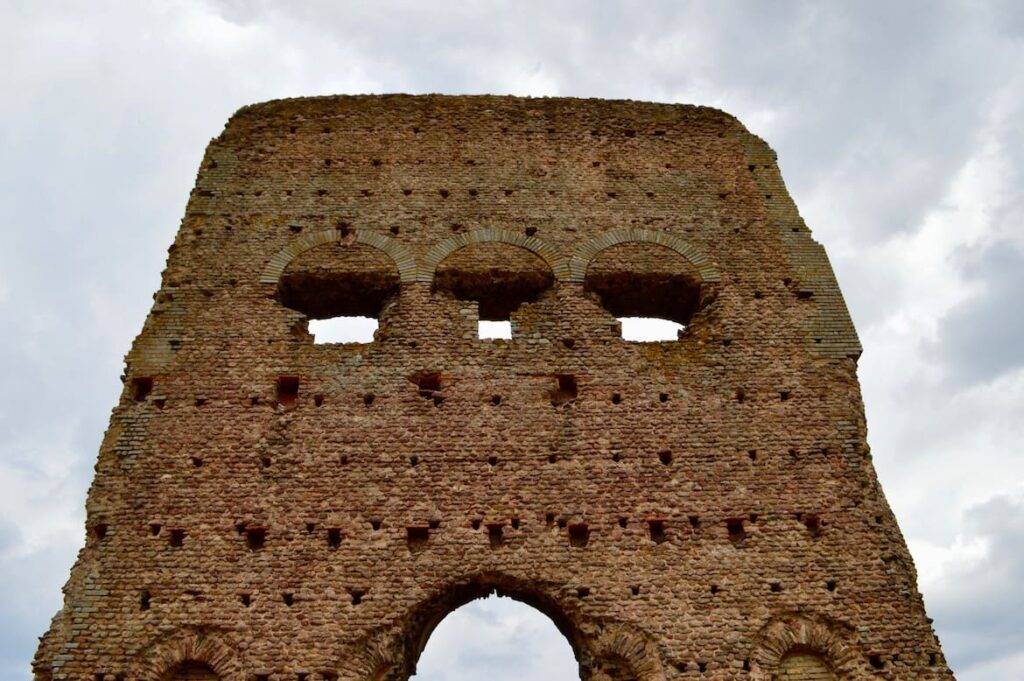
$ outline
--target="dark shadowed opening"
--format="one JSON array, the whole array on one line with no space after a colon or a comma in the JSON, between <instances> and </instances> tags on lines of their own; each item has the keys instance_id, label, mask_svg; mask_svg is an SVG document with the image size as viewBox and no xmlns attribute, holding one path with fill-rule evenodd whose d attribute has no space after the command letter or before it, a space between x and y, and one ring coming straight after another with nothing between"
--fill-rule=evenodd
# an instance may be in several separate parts
<instances>
[{"instance_id":1,"label":"dark shadowed opening","mask_svg":"<svg viewBox=\"0 0 1024 681\"><path fill-rule=\"evenodd\" d=\"M205 663L193 661L185 661L175 667L162 677L161 681L219 681L219 676Z\"/></svg>"},{"instance_id":2,"label":"dark shadowed opening","mask_svg":"<svg viewBox=\"0 0 1024 681\"><path fill-rule=\"evenodd\" d=\"M585 278L585 289L598 297L603 307L613 316L619 319L665 320L686 327L701 306L702 292L699 274L690 262L674 251L658 244L629 242L609 247L597 255L589 264ZM675 330L669 326L667 332L655 335L644 340L675 340Z\"/></svg>"},{"instance_id":3,"label":"dark shadowed opening","mask_svg":"<svg viewBox=\"0 0 1024 681\"><path fill-rule=\"evenodd\" d=\"M278 291L279 300L285 306L303 313L311 320L329 320L330 324L311 324L310 328L317 342L370 342L386 303L399 293L400 276L396 265L383 253L371 247L356 243L339 242L322 245L300 254L287 267L279 280Z\"/></svg>"},{"instance_id":4,"label":"dark shadowed opening","mask_svg":"<svg viewBox=\"0 0 1024 681\"><path fill-rule=\"evenodd\" d=\"M480 321L485 322L508 321L521 304L535 302L544 291L554 284L554 275L545 261L525 248L497 242L471 244L451 254L436 267L433 289L447 292L460 300L477 301ZM480 337L493 337L485 326Z\"/></svg>"},{"instance_id":5,"label":"dark shadowed opening","mask_svg":"<svg viewBox=\"0 0 1024 681\"><path fill-rule=\"evenodd\" d=\"M700 285L689 277L680 275L670 276L628 272L587 275L586 289L597 294L605 308L615 317L632 317L665 319L684 325L688 324L697 309L700 298Z\"/></svg>"}]
</instances>

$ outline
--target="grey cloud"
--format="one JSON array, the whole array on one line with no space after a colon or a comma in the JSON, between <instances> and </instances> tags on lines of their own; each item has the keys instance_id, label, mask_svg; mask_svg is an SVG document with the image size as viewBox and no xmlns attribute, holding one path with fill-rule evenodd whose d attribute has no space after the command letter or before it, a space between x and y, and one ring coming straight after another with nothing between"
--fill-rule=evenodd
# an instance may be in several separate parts
<instances>
[{"instance_id":1,"label":"grey cloud","mask_svg":"<svg viewBox=\"0 0 1024 681\"><path fill-rule=\"evenodd\" d=\"M4 583L2 617L0 625L0 679L30 679L29 664L39 637L49 620L61 606L61 589L74 556L74 547L56 545L47 547L39 551L24 552L19 555L0 559L0 583Z\"/></svg>"},{"instance_id":2,"label":"grey cloud","mask_svg":"<svg viewBox=\"0 0 1024 681\"><path fill-rule=\"evenodd\" d=\"M975 678L970 671L976 665L1020 652L1024 645L1024 629L1020 625L1024 602L1024 593L1019 586L1024 580L1024 554L1020 550L1024 543L1024 499L1001 496L969 509L965 515L965 532L970 538L984 542L989 549L981 561L964 565L952 572L942 586L927 601L934 617L944 622L942 630L946 654L954 668L963 670L962 679Z\"/></svg>"},{"instance_id":3,"label":"grey cloud","mask_svg":"<svg viewBox=\"0 0 1024 681\"><path fill-rule=\"evenodd\" d=\"M967 269L968 276L983 282L983 292L962 302L940 321L937 341L925 347L943 363L955 385L966 385L988 381L1024 365L1024 254L1013 242L1000 241L985 249Z\"/></svg>"},{"instance_id":4,"label":"grey cloud","mask_svg":"<svg viewBox=\"0 0 1024 681\"><path fill-rule=\"evenodd\" d=\"M546 616L527 605L511 599L493 596L458 609L444 619L429 639L418 664L416 681L439 681L488 678L492 681L515 681L519 679L534 679L538 681L564 681L570 678L578 678L578 667L569 642Z\"/></svg>"},{"instance_id":5,"label":"grey cloud","mask_svg":"<svg viewBox=\"0 0 1024 681\"><path fill-rule=\"evenodd\" d=\"M848 243L849 255L832 254L856 319L863 327L915 303L899 278L872 265L888 238L916 230L976 149L999 91L1023 99L1008 83L1022 70L1023 4L1015 2L720 3L554 1L543 3L304 2L188 1L162 4L98 2L14 2L0 8L0 88L9 95L0 102L0 221L4 235L0 255L0 367L7 389L0 391L0 458L30 472L31 485L59 493L67 505L21 509L25 518L81 509L100 437L119 390L123 356L146 313L205 144L241 104L278 97L343 91L474 92L620 97L711 104L734 113L777 149L785 178L820 241ZM1007 312L1021 288L1019 247L986 250L950 267L987 287L944 320L929 359L963 372L951 390L1008 372L1023 359L1008 342L1021 328ZM76 548L56 541L32 550L33 525L0 527L0 677L23 680L38 635L59 606L61 587ZM977 591L978 571L945 582L931 602L951 660L970 667L1020 646L1018 621L1002 601L1019 602L1020 587L999 576L1009 598ZM935 423L937 397L898 400L907 427L872 443L880 466L916 450L926 460L929 438L991 431L1012 442L1011 429L980 409ZM1021 127L1010 123L1003 134L1015 193L996 222L1003 235L1019 234ZM895 390L922 392L924 383L888 377ZM992 560L1014 572L1013 557L1002 552ZM909 490L928 488L936 474L930 470ZM937 542L950 530L928 528Z\"/></svg>"}]
</instances>

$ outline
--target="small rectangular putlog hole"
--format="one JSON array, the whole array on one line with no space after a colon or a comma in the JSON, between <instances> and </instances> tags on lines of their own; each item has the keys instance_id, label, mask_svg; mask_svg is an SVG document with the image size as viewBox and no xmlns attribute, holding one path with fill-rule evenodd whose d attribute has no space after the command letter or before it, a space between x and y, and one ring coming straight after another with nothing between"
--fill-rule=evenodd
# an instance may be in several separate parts
<instances>
[{"instance_id":1,"label":"small rectangular putlog hole","mask_svg":"<svg viewBox=\"0 0 1024 681\"><path fill-rule=\"evenodd\" d=\"M420 372L409 378L417 387L419 395L426 399L433 399L434 393L440 391L442 386L442 380L440 372Z\"/></svg>"},{"instance_id":2,"label":"small rectangular putlog hole","mask_svg":"<svg viewBox=\"0 0 1024 681\"><path fill-rule=\"evenodd\" d=\"M816 515L805 515L803 518L803 522L811 537L816 538L822 535L822 520Z\"/></svg>"},{"instance_id":3,"label":"small rectangular putlog hole","mask_svg":"<svg viewBox=\"0 0 1024 681\"><path fill-rule=\"evenodd\" d=\"M137 377L132 379L132 394L134 401L139 402L145 401L152 391L154 382L152 377Z\"/></svg>"},{"instance_id":4,"label":"small rectangular putlog hole","mask_svg":"<svg viewBox=\"0 0 1024 681\"><path fill-rule=\"evenodd\" d=\"M277 379L276 389L277 391L277 399L279 403L284 406L291 406L295 404L298 397L300 381L298 377L292 376L282 376Z\"/></svg>"},{"instance_id":5,"label":"small rectangular putlog hole","mask_svg":"<svg viewBox=\"0 0 1024 681\"><path fill-rule=\"evenodd\" d=\"M178 547L182 547L187 534L186 529L176 528L170 530L168 534L168 539L169 545L176 548Z\"/></svg>"},{"instance_id":6,"label":"small rectangular putlog hole","mask_svg":"<svg viewBox=\"0 0 1024 681\"><path fill-rule=\"evenodd\" d=\"M267 529L263 527L257 527L247 526L245 531L246 543L248 548L253 551L261 549L265 546Z\"/></svg>"},{"instance_id":7,"label":"small rectangular putlog hole","mask_svg":"<svg viewBox=\"0 0 1024 681\"><path fill-rule=\"evenodd\" d=\"M742 544L746 537L746 531L743 523L743 519L737 518L726 519L726 524L730 541L734 544L738 546Z\"/></svg>"},{"instance_id":8,"label":"small rectangular putlog hole","mask_svg":"<svg viewBox=\"0 0 1024 681\"><path fill-rule=\"evenodd\" d=\"M568 526L568 530L570 545L574 547L581 548L586 547L589 542L590 530L588 524L584 523L573 523Z\"/></svg>"},{"instance_id":9,"label":"small rectangular putlog hole","mask_svg":"<svg viewBox=\"0 0 1024 681\"><path fill-rule=\"evenodd\" d=\"M410 551L415 553L423 550L427 545L429 538L429 525L412 525L407 527L407 544Z\"/></svg>"},{"instance_id":10,"label":"small rectangular putlog hole","mask_svg":"<svg viewBox=\"0 0 1024 681\"><path fill-rule=\"evenodd\" d=\"M570 403L576 400L578 395L578 387L575 375L571 374L555 374L556 385L549 395L553 406L559 406Z\"/></svg>"},{"instance_id":11,"label":"small rectangular putlog hole","mask_svg":"<svg viewBox=\"0 0 1024 681\"><path fill-rule=\"evenodd\" d=\"M331 528L327 528L327 543L330 548L337 548L341 545L343 536L340 528L335 527Z\"/></svg>"},{"instance_id":12,"label":"small rectangular putlog hole","mask_svg":"<svg viewBox=\"0 0 1024 681\"><path fill-rule=\"evenodd\" d=\"M663 543L666 539L666 520L663 518L648 518L647 521L650 539L656 543Z\"/></svg>"},{"instance_id":13,"label":"small rectangular putlog hole","mask_svg":"<svg viewBox=\"0 0 1024 681\"><path fill-rule=\"evenodd\" d=\"M497 548L501 546L503 542L503 523L491 523L486 525L489 541L491 548Z\"/></svg>"}]
</instances>

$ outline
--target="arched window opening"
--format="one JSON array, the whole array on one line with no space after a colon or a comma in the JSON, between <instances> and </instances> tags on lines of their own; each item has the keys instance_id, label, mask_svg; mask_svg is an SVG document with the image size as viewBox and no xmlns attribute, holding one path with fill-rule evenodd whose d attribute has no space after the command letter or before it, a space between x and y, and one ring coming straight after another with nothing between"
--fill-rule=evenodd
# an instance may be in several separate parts
<instances>
[{"instance_id":1,"label":"arched window opening","mask_svg":"<svg viewBox=\"0 0 1024 681\"><path fill-rule=\"evenodd\" d=\"M175 667L165 674L161 681L219 681L219 677L208 664L192 661L185 661Z\"/></svg>"},{"instance_id":2,"label":"arched window opening","mask_svg":"<svg viewBox=\"0 0 1024 681\"><path fill-rule=\"evenodd\" d=\"M787 653L781 661L776 678L780 681L835 681L835 676L830 666L821 656L813 651L800 648L795 648Z\"/></svg>"},{"instance_id":3,"label":"arched window opening","mask_svg":"<svg viewBox=\"0 0 1024 681\"><path fill-rule=\"evenodd\" d=\"M688 325L700 306L701 298L700 276L691 263L674 251L658 244L645 242L625 242L610 247L600 252L589 264L584 282L586 290L597 295L605 309L620 321L623 340L639 342L676 341L685 333Z\"/></svg>"},{"instance_id":4,"label":"arched window opening","mask_svg":"<svg viewBox=\"0 0 1024 681\"><path fill-rule=\"evenodd\" d=\"M513 314L525 303L535 302L543 292L554 284L554 276L549 266L543 259L524 248L500 242L480 242L457 250L439 263L435 271L434 290L447 291L457 299L476 302L478 307L478 337L482 339L511 338L515 333Z\"/></svg>"},{"instance_id":5,"label":"arched window opening","mask_svg":"<svg viewBox=\"0 0 1024 681\"><path fill-rule=\"evenodd\" d=\"M510 598L492 595L457 609L444 618L432 633L418 662L416 674L412 677L415 681L456 681L462 679L487 679L491 681L517 681L524 679L539 681L562 681L579 678L579 668L570 644L548 616L526 604Z\"/></svg>"},{"instance_id":6,"label":"arched window opening","mask_svg":"<svg viewBox=\"0 0 1024 681\"><path fill-rule=\"evenodd\" d=\"M370 246L342 241L325 244L306 251L290 262L280 278L278 291L281 304L303 313L310 319L309 330L317 344L332 343L365 343L372 342L379 327L379 320L388 302L397 295L400 283L399 272L393 261L384 253Z\"/></svg>"}]
</instances>

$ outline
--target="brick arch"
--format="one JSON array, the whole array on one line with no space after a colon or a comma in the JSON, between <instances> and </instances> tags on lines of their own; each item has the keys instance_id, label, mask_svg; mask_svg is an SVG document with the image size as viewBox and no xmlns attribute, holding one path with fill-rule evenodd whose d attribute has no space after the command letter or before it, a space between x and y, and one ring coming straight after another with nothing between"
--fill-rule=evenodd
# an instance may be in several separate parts
<instances>
[{"instance_id":1,"label":"brick arch","mask_svg":"<svg viewBox=\"0 0 1024 681\"><path fill-rule=\"evenodd\" d=\"M801 615L772 619L759 633L752 656L755 666L751 677L757 681L771 681L783 660L789 654L794 652L813 653L821 656L832 669L839 680L854 676L863 667L863 656L855 642L854 633L850 626L835 620Z\"/></svg>"},{"instance_id":2,"label":"brick arch","mask_svg":"<svg viewBox=\"0 0 1024 681\"><path fill-rule=\"evenodd\" d=\"M495 573L482 573L452 583L417 604L396 624L349 646L338 664L339 680L344 681L405 681L414 673L420 656L437 625L452 612L474 600L496 593L523 602L547 616L565 637L579 663L582 679L589 681L620 681L605 672L608 660L624 661L629 670L628 679L639 681L664 681L664 675L657 652L652 644L632 627L616 622L585 623L579 611L561 597L559 585L515 578Z\"/></svg>"},{"instance_id":3,"label":"brick arch","mask_svg":"<svg viewBox=\"0 0 1024 681\"><path fill-rule=\"evenodd\" d=\"M344 241L351 237L354 243L370 246L381 251L390 257L398 270L401 282L406 283L416 280L417 265L414 255L404 246L394 239L368 230L352 230L347 237L342 231L335 229L327 229L305 235L293 240L286 246L271 257L261 274L260 283L276 284L291 261L304 252L321 245Z\"/></svg>"},{"instance_id":4,"label":"brick arch","mask_svg":"<svg viewBox=\"0 0 1024 681\"><path fill-rule=\"evenodd\" d=\"M206 664L217 674L221 681L245 681L234 649L218 634L209 632L189 631L159 642L142 652L138 657L137 667L134 677L141 681L162 681L168 673L181 664L189 662L196 662Z\"/></svg>"},{"instance_id":5,"label":"brick arch","mask_svg":"<svg viewBox=\"0 0 1024 681\"><path fill-rule=\"evenodd\" d=\"M532 252L546 262L556 279L560 281L568 279L570 271L568 261L556 248L536 237L498 228L485 228L455 235L437 244L430 249L419 264L416 277L416 281L427 282L432 281L436 267L447 257L456 251L473 244L497 242L516 246Z\"/></svg>"},{"instance_id":6,"label":"brick arch","mask_svg":"<svg viewBox=\"0 0 1024 681\"><path fill-rule=\"evenodd\" d=\"M660 661L660 657L653 643L642 636L633 628L618 623L602 627L601 635L588 646L592 664L597 668L594 675L597 681L608 675L602 669L607 661L625 662L630 674L630 678L639 681L664 681L665 675Z\"/></svg>"},{"instance_id":7,"label":"brick arch","mask_svg":"<svg viewBox=\"0 0 1024 681\"><path fill-rule=\"evenodd\" d=\"M629 242L639 242L656 244L671 249L688 261L695 267L704 282L720 282L720 272L710 258L696 247L675 236L662 232L638 228L617 228L606 232L586 242L578 247L569 262L570 275L568 281L583 282L590 262L603 250L616 245Z\"/></svg>"},{"instance_id":8,"label":"brick arch","mask_svg":"<svg viewBox=\"0 0 1024 681\"><path fill-rule=\"evenodd\" d=\"M361 640L350 646L347 652L338 663L337 670L339 681L390 681L401 677L404 659L403 644L400 636L388 631L382 631L367 639Z\"/></svg>"}]
</instances>

